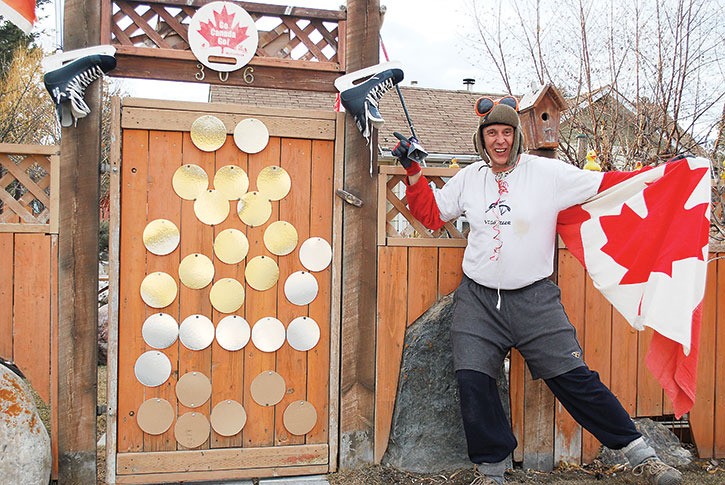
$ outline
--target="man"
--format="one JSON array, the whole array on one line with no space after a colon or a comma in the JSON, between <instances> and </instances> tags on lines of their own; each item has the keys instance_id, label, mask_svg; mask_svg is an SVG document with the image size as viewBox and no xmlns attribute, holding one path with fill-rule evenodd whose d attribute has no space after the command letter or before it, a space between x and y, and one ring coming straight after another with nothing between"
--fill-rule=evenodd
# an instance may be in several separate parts
<instances>
[{"instance_id":1,"label":"man","mask_svg":"<svg viewBox=\"0 0 725 485\"><path fill-rule=\"evenodd\" d=\"M585 363L575 332L561 305L559 288L548 278L553 271L557 215L561 210L584 201L597 193L603 177L602 173L585 171L560 161L523 154L523 137L515 98L508 97L497 101L482 97L475 108L481 120L473 139L482 160L461 170L440 189L433 191L422 174L419 164L407 157L409 142L401 141L392 152L401 162L408 176L407 196L411 213L430 229L438 229L446 222L465 214L470 230L462 265L464 275L455 295L455 307L451 332L454 362L469 456L475 465L475 485L504 483L505 458L518 446L501 404L495 380L503 360L513 346L525 357L533 378L542 378L571 415L607 447L622 450L637 474L647 476L652 484L673 485L682 483L682 474L658 459L654 450L647 444L618 400Z\"/></svg>"}]
</instances>

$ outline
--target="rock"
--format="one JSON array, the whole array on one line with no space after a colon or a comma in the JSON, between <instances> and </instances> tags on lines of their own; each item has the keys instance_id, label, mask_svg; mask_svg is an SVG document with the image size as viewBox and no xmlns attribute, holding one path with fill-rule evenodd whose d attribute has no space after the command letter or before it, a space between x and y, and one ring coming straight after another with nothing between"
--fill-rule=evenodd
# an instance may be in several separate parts
<instances>
[{"instance_id":1,"label":"rock","mask_svg":"<svg viewBox=\"0 0 725 485\"><path fill-rule=\"evenodd\" d=\"M402 364L390 438L383 462L399 469L417 473L430 473L472 467L467 454L466 442L460 412L459 395L453 367L450 330L454 298L450 295L441 299L413 324L406 331ZM507 396L503 407L508 410L508 386L504 389L500 388L501 396ZM499 384L506 384L506 379L500 379Z\"/></svg>"},{"instance_id":2,"label":"rock","mask_svg":"<svg viewBox=\"0 0 725 485\"><path fill-rule=\"evenodd\" d=\"M0 365L0 483L7 484L47 484L50 478L51 466L51 454L50 439L35 406L30 389L22 379L4 366Z\"/></svg>"},{"instance_id":3,"label":"rock","mask_svg":"<svg viewBox=\"0 0 725 485\"><path fill-rule=\"evenodd\" d=\"M672 466L678 467L685 466L691 463L693 458L691 452L682 447L680 442L676 435L669 429L665 426L657 422L647 418L633 419L639 432L643 435L646 442L654 448L659 458L664 462ZM612 450L606 447L603 447L598 459L606 465L624 464L628 464L627 460L622 452L618 450Z\"/></svg>"},{"instance_id":4,"label":"rock","mask_svg":"<svg viewBox=\"0 0 725 485\"><path fill-rule=\"evenodd\" d=\"M106 304L98 308L98 334L97 338L98 342L97 361L98 365L106 365L107 361L108 341L108 305Z\"/></svg>"}]
</instances>

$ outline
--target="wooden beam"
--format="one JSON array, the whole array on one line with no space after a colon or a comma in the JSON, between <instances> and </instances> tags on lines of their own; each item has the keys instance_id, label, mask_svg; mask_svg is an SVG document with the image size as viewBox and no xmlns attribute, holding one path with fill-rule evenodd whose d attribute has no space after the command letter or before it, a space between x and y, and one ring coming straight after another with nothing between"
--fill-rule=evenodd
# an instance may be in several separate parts
<instances>
[{"instance_id":1,"label":"wooden beam","mask_svg":"<svg viewBox=\"0 0 725 485\"><path fill-rule=\"evenodd\" d=\"M75 126L63 128L61 134L60 179L60 216L58 272L59 319L58 334L58 442L60 483L79 484L96 483L96 389L98 241L99 217L99 178L101 106L101 82L97 81L87 86L84 98L92 112ZM64 27L64 47L66 51L99 44L100 36L100 2L88 2L81 0L67 0L65 4Z\"/></svg>"},{"instance_id":2,"label":"wooden beam","mask_svg":"<svg viewBox=\"0 0 725 485\"><path fill-rule=\"evenodd\" d=\"M352 468L373 462L374 438L375 364L377 266L376 262L377 230L376 223L377 177L371 177L370 170L371 150L350 115L346 116L344 188L362 199L364 203L361 208L345 204L343 216L343 237L345 252L342 264L342 367L341 371L340 468ZM379 35L381 20L379 0L348 0L346 42L346 66L351 71L377 64L379 59ZM377 147L377 133L369 140L373 147ZM376 149L372 149L373 166L377 165Z\"/></svg>"}]
</instances>

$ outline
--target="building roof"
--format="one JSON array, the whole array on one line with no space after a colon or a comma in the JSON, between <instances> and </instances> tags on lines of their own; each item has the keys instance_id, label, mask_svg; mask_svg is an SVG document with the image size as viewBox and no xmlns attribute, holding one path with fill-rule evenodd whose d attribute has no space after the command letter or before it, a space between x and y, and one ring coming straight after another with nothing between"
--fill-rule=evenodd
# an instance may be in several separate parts
<instances>
[{"instance_id":1,"label":"building roof","mask_svg":"<svg viewBox=\"0 0 725 485\"><path fill-rule=\"evenodd\" d=\"M478 157L471 139L478 122L474 109L475 101L485 93L470 92L466 90L449 90L402 86L401 91L421 145L431 154ZM280 108L334 110L335 93L328 93L245 87L230 87L213 85L210 91L210 101ZM397 131L409 137L411 133L399 97L395 89L391 89L380 100L379 107L385 123L378 135L378 143L383 150L391 150L398 141L392 133Z\"/></svg>"}]
</instances>

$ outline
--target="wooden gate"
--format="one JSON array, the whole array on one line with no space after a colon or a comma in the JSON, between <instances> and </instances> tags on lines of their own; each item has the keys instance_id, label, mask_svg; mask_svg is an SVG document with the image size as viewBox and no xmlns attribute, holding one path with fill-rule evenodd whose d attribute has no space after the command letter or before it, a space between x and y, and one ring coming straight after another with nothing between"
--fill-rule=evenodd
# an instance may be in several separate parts
<instances>
[{"instance_id":1,"label":"wooden gate","mask_svg":"<svg viewBox=\"0 0 725 485\"><path fill-rule=\"evenodd\" d=\"M298 112L226 105L126 99L114 105L118 121L112 158L111 243L109 364L108 481L114 483L150 483L314 474L334 471L337 453L337 430L339 291L339 236L332 227L340 227L341 209L333 190L341 183L341 118L333 112ZM244 285L244 304L232 314L245 318L251 328L262 318L275 317L287 327L295 317L311 317L320 328L319 342L309 351L294 350L286 339L277 351L263 352L251 340L239 351L224 350L216 338L202 350L191 350L180 340L160 351L171 363L171 376L159 386L143 386L134 370L138 358L147 351L154 351L141 334L146 317L163 311L180 323L190 315L203 315L216 325L226 316L209 300L213 284L228 277ZM283 199L271 202L272 214L264 225L250 227L237 216L237 200L230 201L230 214L216 226L202 223L195 214L194 200L182 200L173 189L172 180L178 168L190 164L200 166L208 176L208 189L214 188L214 176L223 166L234 165L248 174L250 192L257 190L257 177L265 167L282 167L291 177L291 189ZM304 269L299 258L300 244L314 236L332 244L332 264L314 273L318 288L316 299L302 307L288 302L284 289L287 276ZM148 223L161 218L173 222L179 230L180 242L170 254L160 256L148 251L142 236ZM148 306L139 292L145 276L161 272L173 277L179 290L171 304L160 309ZM192 141L190 130L193 122L203 115L212 115L223 121L227 134L222 147L212 152L201 151ZM213 260L213 282L200 289L190 289L178 279L181 259L196 252ZM260 153L248 154L236 146L232 133L239 121L250 118L261 120L269 131L269 142ZM250 246L245 260L232 265L220 262L214 248L215 236L231 227L244 233ZM159 434L145 433L137 420L141 404L166 400L173 410L173 425ZM200 406L185 407L178 398L176 385L186 373L201 373L211 383L211 397ZM279 280L270 290L256 291L245 278L245 265L257 255L272 259L279 268ZM221 435L210 416L218 403L234 401L243 406L247 419L241 431L231 436ZM275 221L285 221L295 227L299 242L289 255L274 255L264 243L265 230ZM275 405L259 405L250 389L255 378L272 370L284 379L284 397ZM283 416L289 406L308 402L316 412L314 427L303 435L291 434ZM180 443L189 414L210 429L202 444L189 450Z\"/></svg>"}]
</instances>

